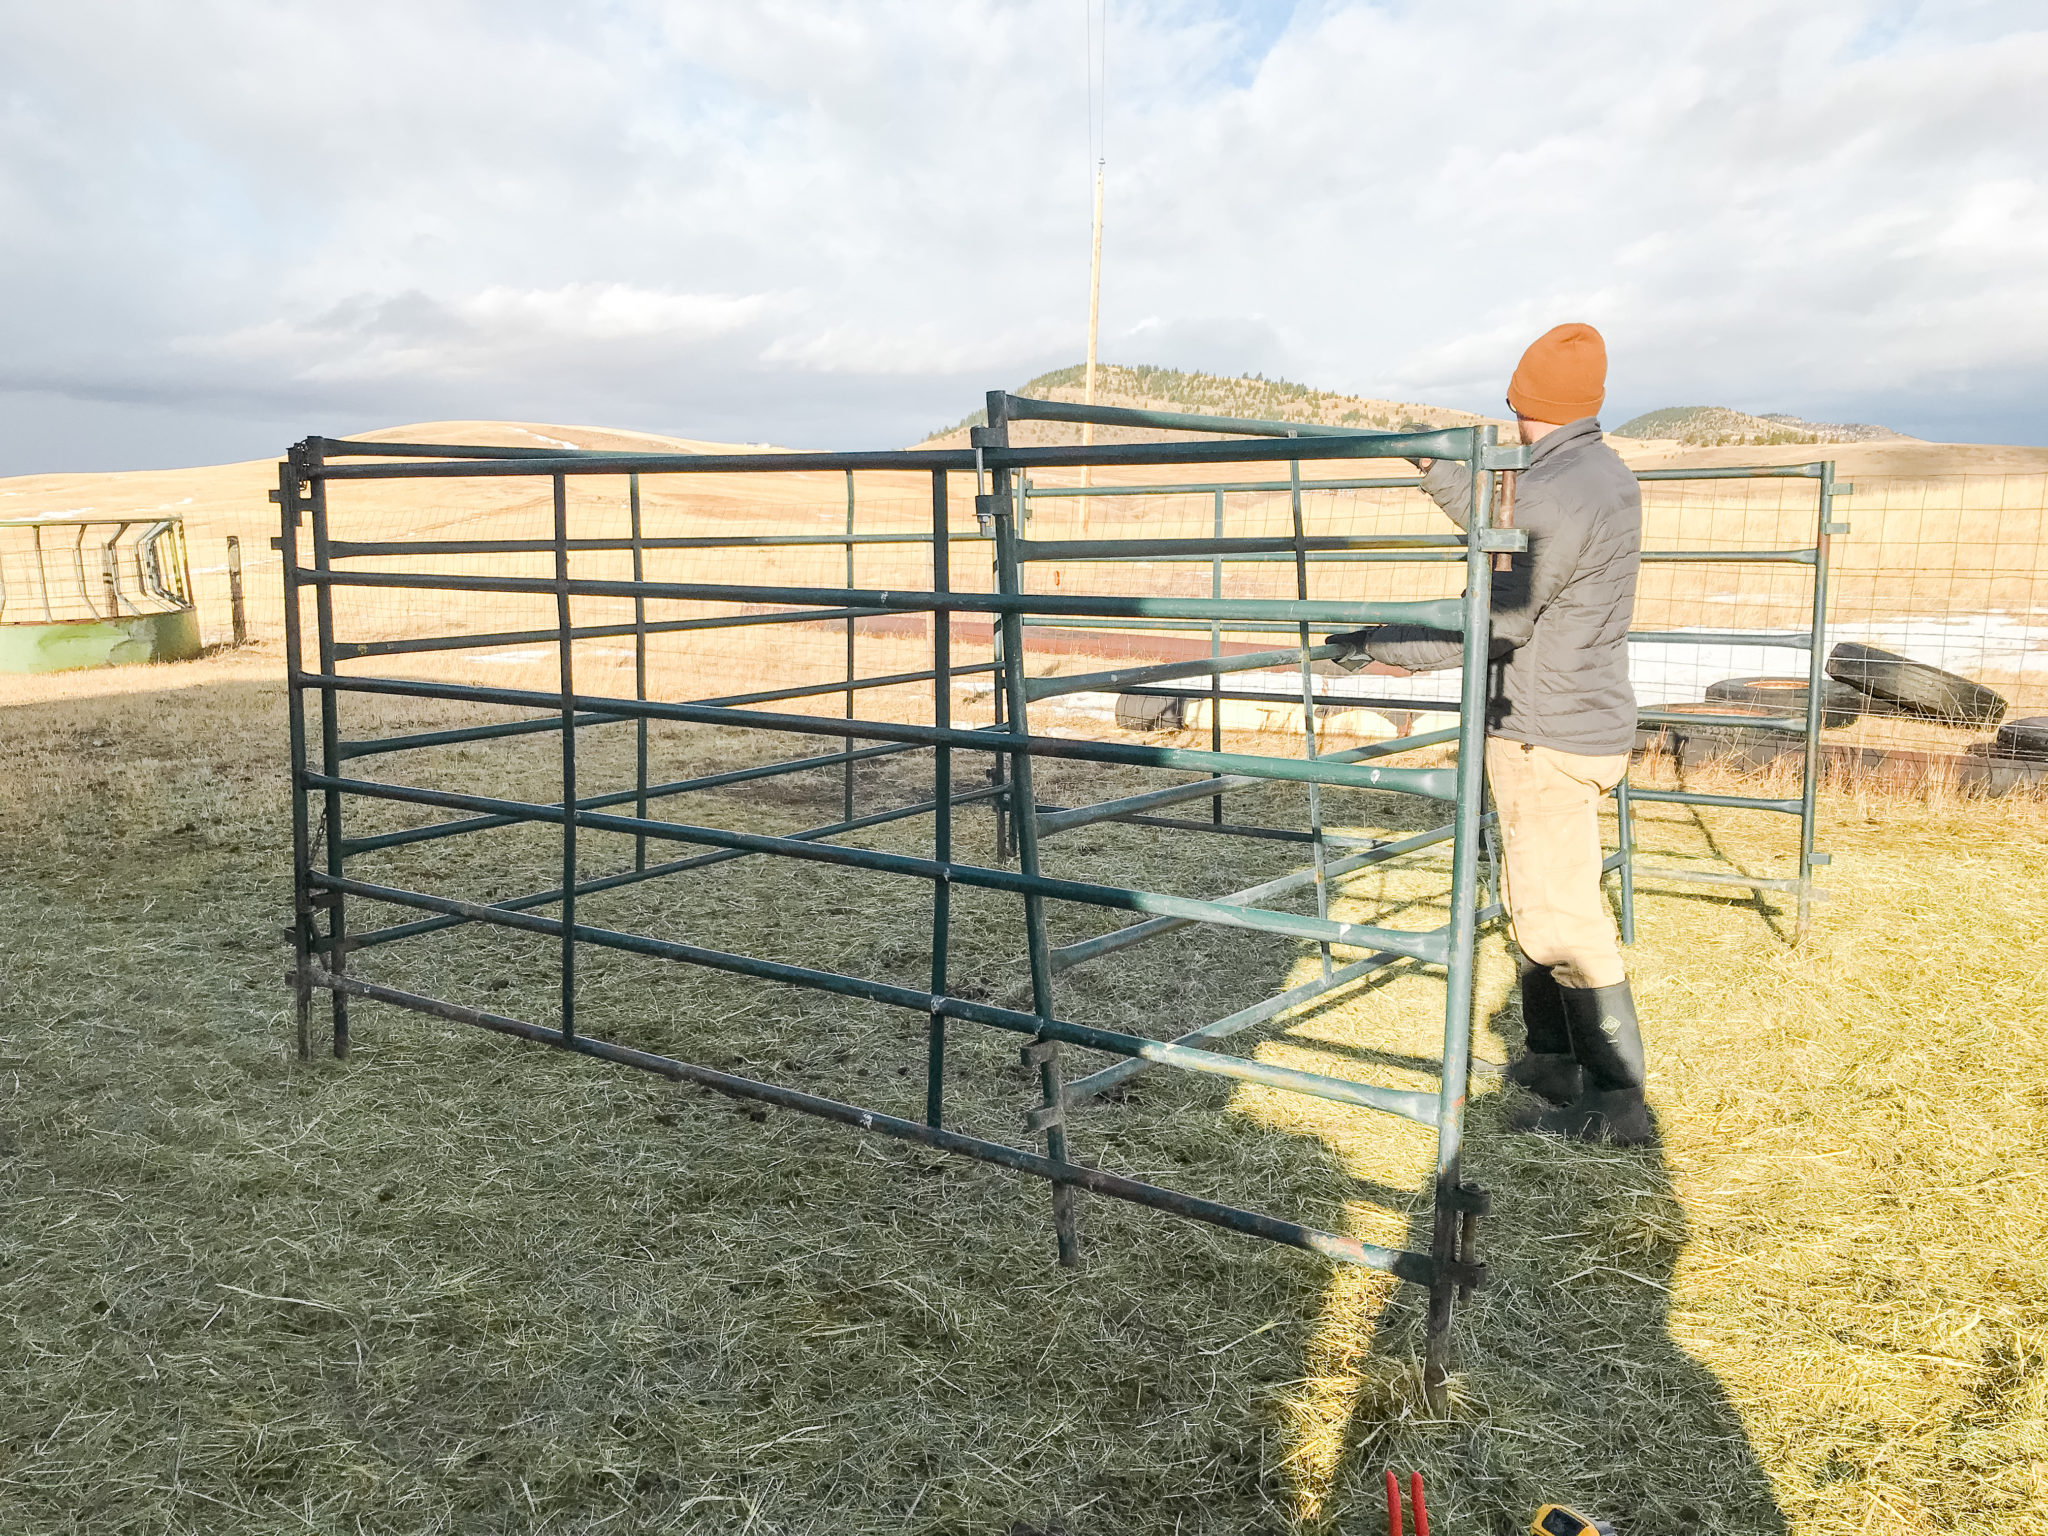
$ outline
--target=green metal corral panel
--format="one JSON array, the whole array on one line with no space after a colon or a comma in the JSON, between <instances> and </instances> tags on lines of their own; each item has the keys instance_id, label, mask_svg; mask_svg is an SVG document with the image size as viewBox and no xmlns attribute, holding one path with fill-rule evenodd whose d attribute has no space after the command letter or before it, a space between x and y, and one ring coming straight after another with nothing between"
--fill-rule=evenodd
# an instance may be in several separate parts
<instances>
[{"instance_id":1,"label":"green metal corral panel","mask_svg":"<svg viewBox=\"0 0 2048 1536\"><path fill-rule=\"evenodd\" d=\"M33 674L147 662L184 660L199 656L201 645L196 609L183 609L164 613L76 622L0 624L0 674Z\"/></svg>"}]
</instances>

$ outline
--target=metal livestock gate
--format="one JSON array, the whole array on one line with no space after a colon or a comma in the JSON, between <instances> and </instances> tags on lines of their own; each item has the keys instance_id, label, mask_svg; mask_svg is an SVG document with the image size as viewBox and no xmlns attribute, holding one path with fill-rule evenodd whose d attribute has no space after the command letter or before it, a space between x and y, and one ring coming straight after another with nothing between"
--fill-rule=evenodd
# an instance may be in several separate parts
<instances>
[{"instance_id":1,"label":"metal livestock gate","mask_svg":"<svg viewBox=\"0 0 2048 1536\"><path fill-rule=\"evenodd\" d=\"M1813 873L1830 859L1816 848L1816 804L1823 763L1823 729L1831 712L1825 704L1830 542L1851 529L1836 517L1835 498L1853 495L1854 486L1837 480L1833 461L1800 464L1639 470L1634 477L1653 494L1659 486L1786 481L1814 483L1816 495L1809 543L1730 549L1701 541L1684 548L1645 548L1640 555L1645 566L1804 568L1808 585L1797 629L1710 628L1697 623L1631 624L1629 643L1659 647L1738 647L1805 651L1800 691L1792 708L1744 708L1714 701L1638 708L1639 740L1654 746L1688 732L1704 734L1748 757L1774 758L1796 738L1801 783L1797 795L1718 794L1687 788L1640 788L1626 774L1614 789L1618 847L1604 862L1605 871L1618 874L1621 941L1633 944L1636 924L1635 880L1640 877L1784 893L1796 900L1796 937L1807 936L1813 902L1823 897ZM1798 818L1797 874L1776 877L1638 863L1632 805L1641 802L1772 812ZM1387 560L1434 562L1462 558L1459 549L1411 548L1397 555L1305 548L1297 555L1231 549L1223 540L1225 497L1260 492L1290 494L1297 521L1305 489L1370 489L1413 484L1411 480L1353 479L1304 482L1297 471L1288 481L1049 487L1020 483L1020 521L1028 526L1033 500L1213 497L1215 542L1209 558L1218 595L1226 564L1295 559L1303 566L1330 561ZM1226 672L1269 668L1271 657L1222 661L1221 626L1214 626L1211 668L1157 667L1035 685L1034 698L1096 685L1136 697L1209 701L1212 734L1220 751L1222 701L1292 703L1294 694L1220 687ZM1072 421L1140 428L1227 430L1222 419L1148 410L1012 399L1009 418ZM1309 683L1305 653L1302 704L1394 709L1404 714L1460 711L1459 699L1315 693ZM1057 970L1167 930L1156 922L1055 952ZM1058 830L1102 819L1105 807L1042 816L1041 829ZM1144 1068L1135 1061L1096 1075L1105 1090ZM1186 786L1150 797L1151 806L1204 796ZM1176 680L1206 671L1207 687L1195 692ZM1322 830L1312 805L1312 830L1320 870ZM1123 620L1128 625L1171 629L1171 620ZM1039 625L1065 627L1072 621L1044 618ZM1267 1016L1244 1018L1246 1029Z\"/></svg>"},{"instance_id":2,"label":"metal livestock gate","mask_svg":"<svg viewBox=\"0 0 2048 1536\"><path fill-rule=\"evenodd\" d=\"M968 449L864 453L629 454L305 440L280 465L293 822L298 1049L311 1054L311 993L330 994L333 1052L348 1055L351 997L385 1002L1005 1167L1050 1182L1060 1263L1079 1262L1076 1191L1117 1199L1387 1272L1428 1290L1425 1385L1439 1399L1448 1370L1453 1300L1483 1279L1474 1234L1486 1197L1459 1177L1473 1019L1475 935L1499 905L1482 906L1483 769L1490 579L1496 554L1527 547L1524 535L1495 525L1493 472L1526 466L1527 449L1500 445L1491 426L1379 435L1313 425L1178 416L1158 423L1243 438L1022 448L1008 442L1013 418L1076 419L1076 408L994 394ZM1025 632L1033 622L1285 629L1305 676L1321 633L1398 621L1462 632L1465 661L1457 726L1319 756L1309 712L1304 757L1080 739L1032 729L1033 701L1065 686L1025 676ZM1164 1066L1376 1110L1435 1129L1434 1209L1427 1252L1386 1247L1101 1170L1073 1158L1067 1107L1148 1066ZM578 989L578 955L604 949L902 1008L926 1020L925 1117L920 1121L655 1053L596 1033ZM1017 525L1018 476L1027 469L1235 464L1302 466L1414 456L1462 460L1475 469L1469 533L1308 536L1296 495L1290 536L1224 539L1096 539L1035 546ZM578 899L758 854L920 882L930 890L929 986L909 986L580 921ZM1046 903L1075 903L1139 916L1092 952L1190 922L1284 936L1320 952L1322 978L1242 1014L1164 1041L1063 1019L1055 1002L1055 971L1090 956L1056 950L1047 938ZM1437 1092L1403 1091L1263 1062L1211 1048L1219 1038L1399 958L1442 970L1446 980ZM1317 892L1317 916L1263 908L1268 888L1204 900L1043 874L1040 838L1093 819L1175 824L1148 811L1201 797L1217 808L1203 830L1310 843L1314 866L1278 886ZM649 697L647 637L840 620L853 624L902 618L929 626L929 665L916 671L701 699ZM374 979L375 951L474 923L543 936L559 951L559 1012L553 1023L513 1017ZM695 791L908 753L930 753L932 793L917 804L856 816L850 776L841 821L786 837L668 818L661 805ZM680 537L642 527L641 484L657 477L789 475L823 470L847 474L848 533ZM329 506L382 481L476 485L509 476L538 481L552 493L552 537L337 539ZM351 858L507 826L559 829L560 880L516 899L482 902L360 878ZM959 1024L1015 1033L1037 1081L1033 1150L947 1128L947 1030ZM1240 560L1293 562L1294 597L1179 596L1026 593L1032 561ZM538 734L560 737L559 798L535 800L468 787L436 790L367 775L364 760ZM1022 900L1031 1008L1009 1008L949 991L950 894L956 887L1009 894ZM1326 883L1332 872L1447 841L1452 849L1448 923L1428 931L1330 919ZM377 587L422 604L431 592L552 602L553 624L481 634L337 634L336 595ZM642 561L661 550L771 548L808 543L847 547L848 586L649 580ZM827 739L839 750L663 783L648 782L649 722ZM1420 549L1463 563L1463 597L1408 602L1309 599L1309 557L1403 558ZM1418 838L1327 849L1315 798L1323 786L1402 792L1448 805L1449 823ZM358 664L392 656L476 652L537 644L557 658L556 686L518 689L458 677L381 675ZM1211 775L1090 807L1041 807L1032 770L1041 759ZM343 739L342 700L362 696L509 707L518 717L433 731ZM876 470L929 478L929 532L855 535L852 477ZM1304 834L1222 823L1222 795L1276 780L1306 785L1317 823ZM579 783L579 736L618 723L637 733L636 782L595 794ZM851 586L852 549L866 540L929 548L928 579L912 589ZM590 537L574 527L569 487L610 476L633 508L626 535ZM630 637L637 659L633 694L578 686L578 644ZM1007 828L994 865L961 862L953 851L954 809L992 801ZM865 826L927 819L930 852L918 856L833 842ZM394 830L352 834L349 805L373 800L449 815ZM930 683L918 720L856 716L857 693ZM992 671L997 681L990 725L954 724L955 680ZM631 839L631 865L595 876L578 866L579 833ZM996 645L990 663L954 664L955 619L986 615ZM961 591L951 578L954 543L993 553L993 591ZM552 557L551 576L432 569L444 556L489 562ZM950 529L950 476L974 476L978 535ZM1062 1047L1108 1053L1124 1062L1067 1085ZM778 712L773 704L845 693L845 716ZM1399 765L1385 759L1455 741L1452 766ZM1110 690L1161 679L1158 667L1079 680ZM1164 668L1166 676L1212 676L1240 662L1217 657ZM955 758L965 752L989 764L988 781L962 789ZM631 604L631 622L592 623L591 606ZM400 908L409 920L362 928L357 913ZM591 576L592 562L631 558L629 576ZM681 845L678 858L649 861L648 845ZM1358 484L1413 486L1410 474Z\"/></svg>"}]
</instances>

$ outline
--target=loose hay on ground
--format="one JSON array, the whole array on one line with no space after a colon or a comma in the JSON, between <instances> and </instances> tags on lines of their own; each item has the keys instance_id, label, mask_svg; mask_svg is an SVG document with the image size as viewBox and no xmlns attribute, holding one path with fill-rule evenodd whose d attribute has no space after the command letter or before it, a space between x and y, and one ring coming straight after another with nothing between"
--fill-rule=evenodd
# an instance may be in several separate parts
<instances>
[{"instance_id":1,"label":"loose hay on ground","mask_svg":"<svg viewBox=\"0 0 2048 1536\"><path fill-rule=\"evenodd\" d=\"M2048 821L2039 804L1828 800L1829 889L1807 947L1788 949L1774 902L1645 893L1636 966L1665 1145L1648 1154L1572 1148L1502 1134L1503 1099L1484 1082L1473 1112L1472 1175L1496 1191L1488 1286L1460 1324L1465 1373L1449 1420L1428 1419L1412 1379L1417 1297L1359 1274L1098 1200L1084 1204L1088 1270L1054 1270L1041 1186L379 1009L363 1009L354 1061L294 1063L277 928L286 907L280 699L267 658L240 657L137 674L125 692L0 707L0 1200L0 1525L9 1531L265 1529L1135 1532L1371 1529L1380 1466L1421 1467L1445 1531L1516 1529L1541 1497L1570 1497L1641 1531L2043 1530L2048 1485L2048 1012L2040 999ZM1156 1074L1075 1124L1082 1154L1389 1240L1421 1218L1427 1138L1374 1116ZM902 1110L921 1099L921 1040L906 1015L605 958L588 980L608 1032ZM655 930L911 976L923 957L924 896L907 883L893 905L750 859L650 896ZM1309 961L1289 944L1180 934L1062 984L1077 1014L1155 1028L1260 996ZM1421 1083L1441 983L1397 973L1246 1048L1383 1082ZM1159 839L1118 826L1048 843L1052 868L1207 893L1285 867L1285 849ZM465 930L376 963L491 1007L542 1014L554 981L545 945ZM1659 807L1641 821L1646 852L1782 868L1787 827L1764 818ZM959 1030L958 1109L969 1127L1011 1137L1027 1090L1009 1041ZM499 894L546 883L548 839L516 832L486 862L443 844L407 867ZM1015 986L1016 914L989 898L961 926L963 976ZM720 815L777 829L830 818L836 779L817 800L725 799ZM1486 954L1482 1050L1498 1058L1516 1033L1505 954ZM1377 874L1346 892L1359 911L1428 898L1442 876ZM545 777L541 751L489 758L496 788ZM918 769L903 762L863 783L862 797L915 796ZM987 815L962 813L965 852L986 856ZM1396 825L1389 806L1357 796L1342 814ZM1048 798L1114 779L1048 775Z\"/></svg>"}]
</instances>

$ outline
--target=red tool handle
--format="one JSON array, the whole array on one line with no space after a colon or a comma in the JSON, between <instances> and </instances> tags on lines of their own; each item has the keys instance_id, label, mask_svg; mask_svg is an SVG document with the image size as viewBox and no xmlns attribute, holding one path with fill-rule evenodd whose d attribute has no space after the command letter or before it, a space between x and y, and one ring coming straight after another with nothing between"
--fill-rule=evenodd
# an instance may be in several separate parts
<instances>
[{"instance_id":1,"label":"red tool handle","mask_svg":"<svg viewBox=\"0 0 2048 1536\"><path fill-rule=\"evenodd\" d=\"M1429 1527L1424 1499L1423 1482L1419 1472L1411 1472L1409 1490L1415 1536L1429 1536Z\"/></svg>"},{"instance_id":2,"label":"red tool handle","mask_svg":"<svg viewBox=\"0 0 2048 1536\"><path fill-rule=\"evenodd\" d=\"M1402 1536L1403 1525L1401 1501L1398 1480L1395 1472L1389 1468L1385 1473L1385 1487L1388 1512L1388 1524L1389 1536Z\"/></svg>"}]
</instances>

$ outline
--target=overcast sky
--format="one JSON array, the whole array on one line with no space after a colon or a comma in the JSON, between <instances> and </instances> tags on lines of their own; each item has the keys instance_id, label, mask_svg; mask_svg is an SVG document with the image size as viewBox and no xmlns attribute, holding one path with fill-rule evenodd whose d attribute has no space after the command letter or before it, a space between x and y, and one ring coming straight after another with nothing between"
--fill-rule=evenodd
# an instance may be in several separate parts
<instances>
[{"instance_id":1,"label":"overcast sky","mask_svg":"<svg viewBox=\"0 0 2048 1536\"><path fill-rule=\"evenodd\" d=\"M1090 184L1085 0L749 3L181 0L178 5L0 2L0 473L194 463L271 455L292 438L436 418L507 417L818 446L902 445L1084 349ZM1683 3L1109 3L1104 358L1281 376L1342 390L1493 411L1523 343L1564 319L1597 323L1612 350L1609 425L1646 408L1706 403L1884 423L1921 436L2048 443L2048 19L2041 4Z\"/></svg>"}]
</instances>

